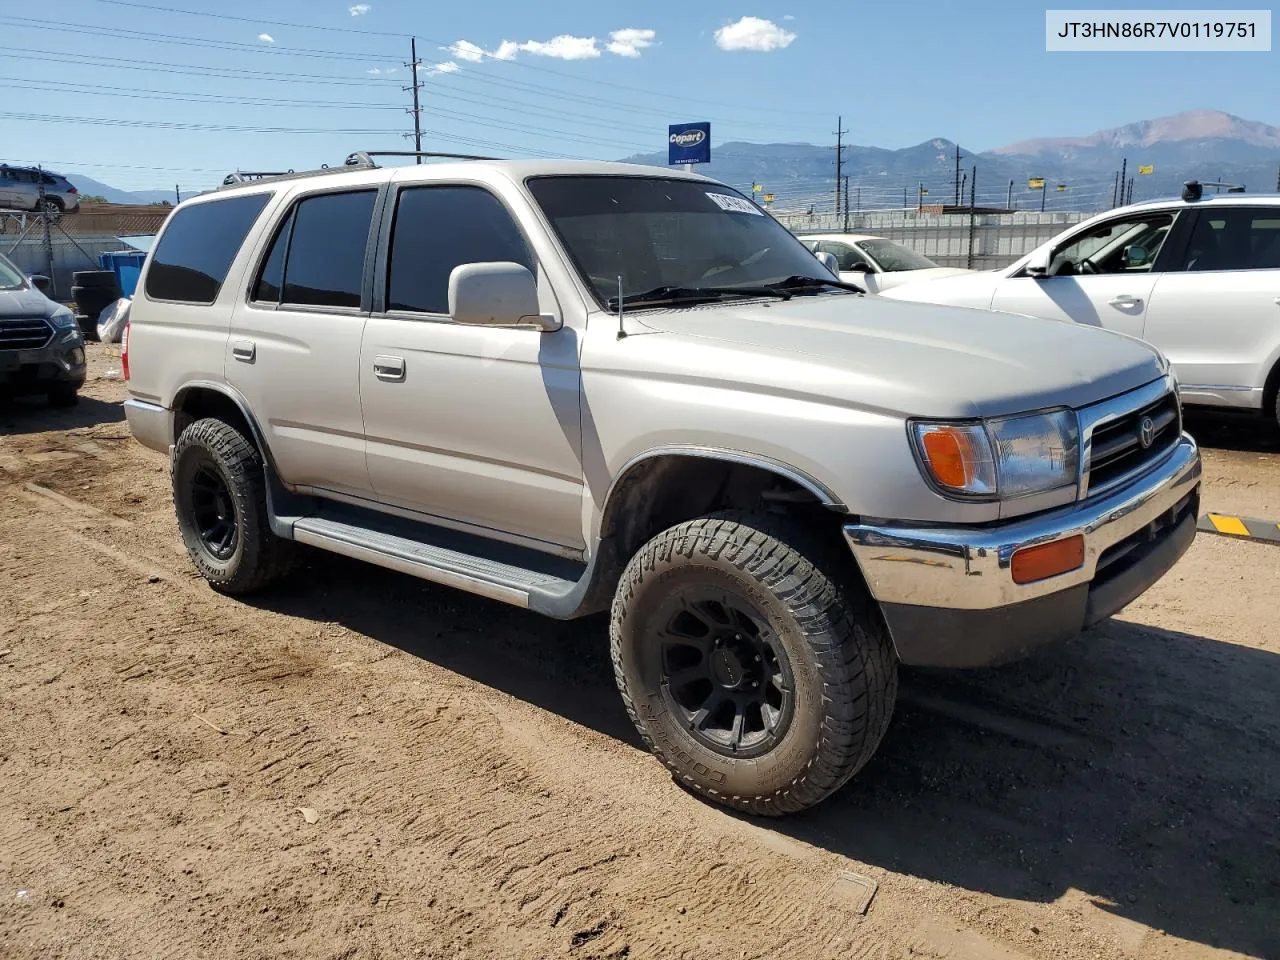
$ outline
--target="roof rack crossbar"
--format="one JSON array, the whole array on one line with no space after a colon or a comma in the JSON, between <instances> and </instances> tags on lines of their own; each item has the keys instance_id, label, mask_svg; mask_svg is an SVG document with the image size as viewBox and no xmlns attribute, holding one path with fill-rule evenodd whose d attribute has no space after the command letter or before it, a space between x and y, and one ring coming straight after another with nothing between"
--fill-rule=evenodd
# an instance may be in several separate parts
<instances>
[{"instance_id":1,"label":"roof rack crossbar","mask_svg":"<svg viewBox=\"0 0 1280 960\"><path fill-rule=\"evenodd\" d=\"M1193 180L1185 182L1181 196L1184 201L1190 202L1200 200L1203 195L1203 188L1207 186L1221 188L1225 188L1227 193L1242 193L1247 192L1244 185L1215 181L1202 181Z\"/></svg>"},{"instance_id":2,"label":"roof rack crossbar","mask_svg":"<svg viewBox=\"0 0 1280 960\"><path fill-rule=\"evenodd\" d=\"M452 153L419 151L358 151L349 155L346 161L346 165L353 166L366 164L376 166L372 159L374 157L407 157L470 160L497 160L502 158L488 156Z\"/></svg>"},{"instance_id":3,"label":"roof rack crossbar","mask_svg":"<svg viewBox=\"0 0 1280 960\"><path fill-rule=\"evenodd\" d=\"M345 164L341 167L332 167L326 164L315 170L296 171L291 169L286 171L236 171L226 176L219 188L230 187L253 182L261 182L317 176L341 172L352 167L370 167L374 165L370 162L366 163Z\"/></svg>"}]
</instances>

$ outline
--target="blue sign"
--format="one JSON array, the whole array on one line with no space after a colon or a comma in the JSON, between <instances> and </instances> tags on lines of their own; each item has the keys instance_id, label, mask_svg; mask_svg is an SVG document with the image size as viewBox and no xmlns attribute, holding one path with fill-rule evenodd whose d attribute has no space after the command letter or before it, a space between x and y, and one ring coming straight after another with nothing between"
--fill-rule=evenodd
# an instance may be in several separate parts
<instances>
[{"instance_id":1,"label":"blue sign","mask_svg":"<svg viewBox=\"0 0 1280 960\"><path fill-rule=\"evenodd\" d=\"M707 163L711 161L710 122L698 122L669 125L669 165Z\"/></svg>"}]
</instances>

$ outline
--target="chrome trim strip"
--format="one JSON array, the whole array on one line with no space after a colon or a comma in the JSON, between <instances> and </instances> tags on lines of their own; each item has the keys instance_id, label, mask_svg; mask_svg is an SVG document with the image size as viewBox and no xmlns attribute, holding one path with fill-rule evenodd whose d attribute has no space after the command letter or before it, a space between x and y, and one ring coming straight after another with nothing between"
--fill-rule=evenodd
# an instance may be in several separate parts
<instances>
[{"instance_id":1,"label":"chrome trim strip","mask_svg":"<svg viewBox=\"0 0 1280 960\"><path fill-rule=\"evenodd\" d=\"M1077 497L1081 502L1091 495L1095 497L1126 484L1154 467L1154 463L1148 463L1129 473L1116 478L1104 487L1093 491L1088 490L1092 460L1092 437L1097 428L1120 419L1159 401L1168 393L1176 393L1176 385L1172 376L1167 375L1144 386L1077 411L1080 441L1079 471ZM1181 413L1179 408L1179 431L1181 428Z\"/></svg>"},{"instance_id":2,"label":"chrome trim strip","mask_svg":"<svg viewBox=\"0 0 1280 960\"><path fill-rule=\"evenodd\" d=\"M293 538L298 542L410 575L414 577L527 609L529 605L528 592L419 560L384 552L344 539L333 537L307 529L301 521L294 524Z\"/></svg>"},{"instance_id":3,"label":"chrome trim strip","mask_svg":"<svg viewBox=\"0 0 1280 960\"><path fill-rule=\"evenodd\" d=\"M962 609L990 609L1047 595L1093 580L1101 553L1177 505L1198 487L1202 470L1196 442L1185 433L1140 481L1085 502L990 528L934 528L892 524L846 524L842 530L874 597L880 602ZM1013 554L1020 549L1078 534L1085 536L1085 562L1079 569L1034 583L1019 585L1012 581L1009 568Z\"/></svg>"}]
</instances>

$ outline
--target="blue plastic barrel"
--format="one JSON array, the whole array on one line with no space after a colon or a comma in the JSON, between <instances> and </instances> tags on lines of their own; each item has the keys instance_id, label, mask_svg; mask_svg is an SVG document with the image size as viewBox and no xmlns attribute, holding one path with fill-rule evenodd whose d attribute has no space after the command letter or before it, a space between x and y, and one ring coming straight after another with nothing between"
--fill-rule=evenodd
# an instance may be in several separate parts
<instances>
[{"instance_id":1,"label":"blue plastic barrel","mask_svg":"<svg viewBox=\"0 0 1280 960\"><path fill-rule=\"evenodd\" d=\"M132 297L135 291L138 278L146 257L145 251L126 250L105 252L98 255L102 269L111 271L116 274L122 293L125 297Z\"/></svg>"}]
</instances>

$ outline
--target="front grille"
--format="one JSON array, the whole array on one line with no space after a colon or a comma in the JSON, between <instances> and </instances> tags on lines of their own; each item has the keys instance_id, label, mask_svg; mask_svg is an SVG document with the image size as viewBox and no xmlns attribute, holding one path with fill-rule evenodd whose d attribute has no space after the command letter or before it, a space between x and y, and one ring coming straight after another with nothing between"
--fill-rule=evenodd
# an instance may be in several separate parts
<instances>
[{"instance_id":1,"label":"front grille","mask_svg":"<svg viewBox=\"0 0 1280 960\"><path fill-rule=\"evenodd\" d=\"M53 328L42 319L35 318L27 319L0 319L0 350L13 350L38 349L46 345L53 336Z\"/></svg>"},{"instance_id":2,"label":"front grille","mask_svg":"<svg viewBox=\"0 0 1280 960\"><path fill-rule=\"evenodd\" d=\"M1180 412L1175 394L1170 392L1151 404L1099 425L1093 431L1088 465L1089 477L1087 494L1093 494L1141 470L1174 446L1181 431ZM1143 446L1142 425L1149 419L1151 423L1149 445Z\"/></svg>"}]
</instances>

